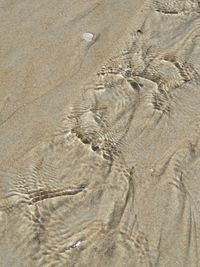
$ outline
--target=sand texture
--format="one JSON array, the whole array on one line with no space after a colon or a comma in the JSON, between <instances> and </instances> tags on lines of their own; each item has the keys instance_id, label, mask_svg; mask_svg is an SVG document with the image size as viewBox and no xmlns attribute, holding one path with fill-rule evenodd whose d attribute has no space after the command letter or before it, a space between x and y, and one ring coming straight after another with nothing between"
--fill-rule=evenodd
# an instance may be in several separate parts
<instances>
[{"instance_id":1,"label":"sand texture","mask_svg":"<svg viewBox=\"0 0 200 267\"><path fill-rule=\"evenodd\" d=\"M0 100L0 267L196 267L200 266L200 2L196 0L96 1L8 0L1 1L0 50L0 77L1 81Z\"/></svg>"}]
</instances>

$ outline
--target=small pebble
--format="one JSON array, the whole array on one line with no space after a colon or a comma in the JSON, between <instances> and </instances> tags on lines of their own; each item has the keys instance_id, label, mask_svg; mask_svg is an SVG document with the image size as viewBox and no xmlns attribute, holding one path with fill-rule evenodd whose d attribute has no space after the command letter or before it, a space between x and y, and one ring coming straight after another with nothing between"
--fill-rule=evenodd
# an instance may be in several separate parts
<instances>
[{"instance_id":1,"label":"small pebble","mask_svg":"<svg viewBox=\"0 0 200 267\"><path fill-rule=\"evenodd\" d=\"M93 38L93 34L89 32L86 32L82 34L82 39L86 41L87 42L91 42Z\"/></svg>"}]
</instances>

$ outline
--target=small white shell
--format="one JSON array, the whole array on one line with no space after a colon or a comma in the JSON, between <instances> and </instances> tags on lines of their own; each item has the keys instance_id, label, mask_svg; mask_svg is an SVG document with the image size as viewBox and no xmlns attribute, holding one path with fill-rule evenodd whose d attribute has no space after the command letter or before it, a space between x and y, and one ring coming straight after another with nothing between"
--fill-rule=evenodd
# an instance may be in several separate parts
<instances>
[{"instance_id":1,"label":"small white shell","mask_svg":"<svg viewBox=\"0 0 200 267\"><path fill-rule=\"evenodd\" d=\"M86 32L82 34L82 39L86 41L87 42L91 42L94 36L93 34L89 32Z\"/></svg>"},{"instance_id":2,"label":"small white shell","mask_svg":"<svg viewBox=\"0 0 200 267\"><path fill-rule=\"evenodd\" d=\"M79 240L75 242L72 246L74 248L79 247L81 243L81 241Z\"/></svg>"}]
</instances>

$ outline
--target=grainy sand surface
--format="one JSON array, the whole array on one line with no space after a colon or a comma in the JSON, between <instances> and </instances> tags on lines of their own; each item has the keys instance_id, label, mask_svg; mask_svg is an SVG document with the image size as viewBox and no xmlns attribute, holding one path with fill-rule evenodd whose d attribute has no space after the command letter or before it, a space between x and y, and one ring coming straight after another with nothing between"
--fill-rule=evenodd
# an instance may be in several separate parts
<instances>
[{"instance_id":1,"label":"grainy sand surface","mask_svg":"<svg viewBox=\"0 0 200 267\"><path fill-rule=\"evenodd\" d=\"M0 8L0 165L0 267L196 267L200 266L200 2L196 0L153 0L145 1L123 0L95 1L15 0L0 0Z\"/></svg>"}]
</instances>

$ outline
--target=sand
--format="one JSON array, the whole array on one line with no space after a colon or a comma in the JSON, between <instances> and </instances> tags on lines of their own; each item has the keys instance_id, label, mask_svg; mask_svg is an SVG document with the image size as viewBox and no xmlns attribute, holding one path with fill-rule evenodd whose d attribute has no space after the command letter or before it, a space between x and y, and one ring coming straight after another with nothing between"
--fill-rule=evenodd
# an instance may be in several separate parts
<instances>
[{"instance_id":1,"label":"sand","mask_svg":"<svg viewBox=\"0 0 200 267\"><path fill-rule=\"evenodd\" d=\"M1 1L0 48L0 73L1 77L0 104L0 266L29 267L124 267L196 267L200 266L200 80L200 3L194 0L104 1L59 1L47 0L41 4L38 0L9 1Z\"/></svg>"}]
</instances>

